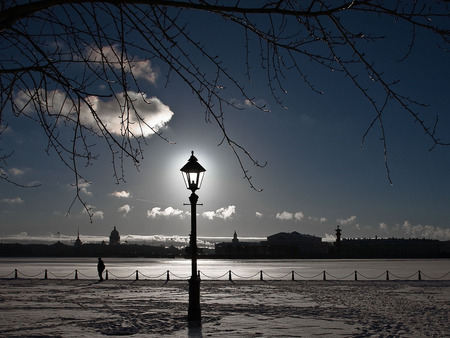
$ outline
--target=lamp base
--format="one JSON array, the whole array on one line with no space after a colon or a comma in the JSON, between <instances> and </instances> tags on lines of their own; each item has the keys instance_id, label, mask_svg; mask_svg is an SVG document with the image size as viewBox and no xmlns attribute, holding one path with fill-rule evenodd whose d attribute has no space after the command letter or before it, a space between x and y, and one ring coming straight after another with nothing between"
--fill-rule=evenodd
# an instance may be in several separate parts
<instances>
[{"instance_id":1,"label":"lamp base","mask_svg":"<svg viewBox=\"0 0 450 338\"><path fill-rule=\"evenodd\" d=\"M188 318L189 324L191 325L201 326L201 319L200 296L200 278L192 276L189 281L189 299ZM199 322L196 324L194 323Z\"/></svg>"}]
</instances>

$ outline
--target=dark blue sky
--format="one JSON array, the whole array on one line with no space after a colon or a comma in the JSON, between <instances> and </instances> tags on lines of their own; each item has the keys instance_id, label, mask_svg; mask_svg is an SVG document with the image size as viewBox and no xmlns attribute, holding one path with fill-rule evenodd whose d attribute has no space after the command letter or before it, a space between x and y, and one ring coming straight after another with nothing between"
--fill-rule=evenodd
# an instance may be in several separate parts
<instances>
[{"instance_id":1,"label":"dark blue sky","mask_svg":"<svg viewBox=\"0 0 450 338\"><path fill-rule=\"evenodd\" d=\"M226 109L225 124L231 136L266 167L261 169L244 162L255 186L264 190L257 192L251 189L230 149L221 142L221 134L216 124L205 122L204 109L187 86L174 76L166 88L164 75L165 67L156 60L146 65L148 74L158 74L155 81L142 77L142 88L149 97L157 97L168 109L157 117L165 121L164 135L177 144L169 144L154 136L150 136L138 171L128 162L125 168L125 181L116 186L111 166L111 157L100 141L96 149L100 156L93 166L81 169L92 184L86 185L82 195L94 213L92 224L79 203L74 205L68 217L66 213L74 196L72 173L65 168L53 153L45 154L46 138L29 120L6 117L9 127L2 137L2 148L15 150L9 163L9 175L22 183L41 182L40 188L24 189L0 181L0 237L25 232L30 235L43 235L59 233L75 235L79 227L81 234L106 235L115 226L124 234L155 235L185 235L189 234L188 197L179 169L185 164L193 149L199 161L207 170L202 188L199 192L198 223L200 236L232 236L234 231L243 236L267 236L280 231L295 231L326 237L333 235L336 224L341 224L344 237L407 237L450 239L449 209L450 205L450 148L438 147L429 152L432 144L418 124L398 105L393 104L384 112L384 116L391 184L387 176L380 130L377 124L368 134L361 148L362 137L375 116L370 104L353 85L349 78L303 59L299 61L308 78L323 95L315 93L295 73L288 73L284 83L288 92L281 97L288 110L276 104L270 94L265 75L254 53L251 62L252 83L246 83L244 39L240 30L226 25L212 15L203 15L191 21L190 32L194 40L202 40L211 52L221 56L230 71L259 102L265 102L271 112L264 112L250 107L240 110ZM368 56L390 80L401 79L397 87L400 93L431 105L419 110L423 118L432 125L435 115L439 114L439 134L448 141L450 133L450 66L448 53L438 48L435 38L419 32L412 54L402 63L396 62L408 51L409 34L404 28L392 23L356 19L353 25L363 32L370 30L387 35L386 40L367 45ZM245 107L245 103L237 91L225 84L224 95ZM371 86L368 91L379 101L383 93Z\"/></svg>"}]
</instances>

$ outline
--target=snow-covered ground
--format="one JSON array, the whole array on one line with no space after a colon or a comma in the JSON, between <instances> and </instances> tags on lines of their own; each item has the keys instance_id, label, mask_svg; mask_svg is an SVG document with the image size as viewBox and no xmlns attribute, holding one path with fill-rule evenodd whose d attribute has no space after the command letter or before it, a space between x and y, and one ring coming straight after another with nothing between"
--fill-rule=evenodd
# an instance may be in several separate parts
<instances>
[{"instance_id":1,"label":"snow-covered ground","mask_svg":"<svg viewBox=\"0 0 450 338\"><path fill-rule=\"evenodd\" d=\"M95 280L21 279L0 279L0 336L41 336L92 337L104 335L115 335L191 337L310 337L319 336L342 337L366 336L387 337L441 337L450 336L450 281L227 281L201 281L202 327L189 329L187 323L188 281L110 280L99 283Z\"/></svg>"}]
</instances>

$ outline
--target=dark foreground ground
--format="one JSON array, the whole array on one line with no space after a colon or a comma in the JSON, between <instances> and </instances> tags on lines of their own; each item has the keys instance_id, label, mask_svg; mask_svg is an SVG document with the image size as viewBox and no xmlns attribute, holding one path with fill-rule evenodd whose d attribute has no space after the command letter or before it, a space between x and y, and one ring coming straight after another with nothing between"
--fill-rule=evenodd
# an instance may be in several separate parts
<instances>
[{"instance_id":1,"label":"dark foreground ground","mask_svg":"<svg viewBox=\"0 0 450 338\"><path fill-rule=\"evenodd\" d=\"M73 337L118 336L126 335L159 337L163 336L180 337L311 337L318 336L341 337L450 337L450 281L217 281L204 281L201 285L202 328L189 328L187 324L188 281L135 281L109 280L101 283L91 280L60 280L4 279L0 281L0 336L52 336Z\"/></svg>"}]
</instances>

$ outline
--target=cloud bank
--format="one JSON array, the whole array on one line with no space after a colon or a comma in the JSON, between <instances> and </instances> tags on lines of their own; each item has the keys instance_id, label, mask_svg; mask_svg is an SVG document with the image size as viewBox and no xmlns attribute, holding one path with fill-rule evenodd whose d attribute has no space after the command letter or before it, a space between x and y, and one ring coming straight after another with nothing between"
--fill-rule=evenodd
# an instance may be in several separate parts
<instances>
[{"instance_id":1,"label":"cloud bank","mask_svg":"<svg viewBox=\"0 0 450 338\"><path fill-rule=\"evenodd\" d=\"M212 220L216 218L225 220L233 218L233 216L235 212L236 207L233 205L231 205L226 208L220 208L215 211L207 211L202 214L203 217Z\"/></svg>"},{"instance_id":2,"label":"cloud bank","mask_svg":"<svg viewBox=\"0 0 450 338\"><path fill-rule=\"evenodd\" d=\"M335 220L340 224L343 225L347 225L352 224L356 221L357 217L354 215L350 216L349 218L345 219L339 219Z\"/></svg>"},{"instance_id":3,"label":"cloud bank","mask_svg":"<svg viewBox=\"0 0 450 338\"><path fill-rule=\"evenodd\" d=\"M18 197L14 198L5 198L1 200L2 203L13 204L19 204L24 203L24 200L22 198Z\"/></svg>"},{"instance_id":4,"label":"cloud bank","mask_svg":"<svg viewBox=\"0 0 450 338\"><path fill-rule=\"evenodd\" d=\"M286 211L284 211L276 214L276 219L285 220L292 220L301 221L304 217L304 216L303 212L299 211L294 213Z\"/></svg>"},{"instance_id":5,"label":"cloud bank","mask_svg":"<svg viewBox=\"0 0 450 338\"><path fill-rule=\"evenodd\" d=\"M147 210L147 217L155 219L162 217L176 217L181 219L190 216L190 212L177 209L172 207L168 207L164 209L160 207L155 207L150 210ZM217 219L223 219L225 220L232 219L236 208L233 204L229 206L220 208L215 211L207 211L202 213L201 216L210 220Z\"/></svg>"},{"instance_id":6,"label":"cloud bank","mask_svg":"<svg viewBox=\"0 0 450 338\"><path fill-rule=\"evenodd\" d=\"M109 195L115 197L120 198L130 198L131 196L132 195L128 192L124 191L116 191L112 193Z\"/></svg>"},{"instance_id":7,"label":"cloud bank","mask_svg":"<svg viewBox=\"0 0 450 338\"><path fill-rule=\"evenodd\" d=\"M401 228L407 237L416 238L425 238L432 239L449 240L450 238L450 229L438 227L430 225L412 225L409 221L405 221L401 227Z\"/></svg>"},{"instance_id":8,"label":"cloud bank","mask_svg":"<svg viewBox=\"0 0 450 338\"><path fill-rule=\"evenodd\" d=\"M150 60L140 60L136 58L132 60L128 59L119 49L118 45L108 46L102 47L100 50L97 46L91 45L86 50L86 57L91 62L101 64L106 62L117 71L123 69L127 74L132 72L136 80L143 79L152 84L155 84L158 76L158 70L152 67Z\"/></svg>"},{"instance_id":9,"label":"cloud bank","mask_svg":"<svg viewBox=\"0 0 450 338\"><path fill-rule=\"evenodd\" d=\"M144 93L139 93L132 91L125 93L116 93L113 97L108 100L104 100L97 96L86 96L79 106L80 113L79 118L81 124L94 130L99 130L99 125L97 117L102 120L102 125L106 127L110 133L119 136L126 135L130 133L137 136L142 135L146 137L150 136L158 132L166 126L174 114L166 104L162 103L157 97L149 97ZM42 89L38 89L37 92L40 97L39 102L48 104L42 107L43 110L48 109L48 111L56 116L65 116L74 121L78 120L78 115L73 101L70 100L64 92L57 90L47 92ZM22 109L27 113L33 113L32 105L28 104L29 100L29 96L22 92L17 94L16 101L18 109ZM125 103L126 98L133 103L133 109L127 110L123 108L127 106ZM95 112L95 116L92 114L91 107Z\"/></svg>"},{"instance_id":10,"label":"cloud bank","mask_svg":"<svg viewBox=\"0 0 450 338\"><path fill-rule=\"evenodd\" d=\"M110 132L116 135L123 135L128 131L135 135L142 135L148 137L164 128L171 119L174 114L167 105L163 104L157 97L147 97L146 93L129 92L127 93L117 93L115 98L105 101L96 96L89 96L86 99L96 112L99 117ZM87 105L82 105L81 110L81 122L85 125L94 128L98 128L96 120ZM125 106L125 99L126 95L133 102L133 106L137 113L132 111L124 112L122 107Z\"/></svg>"},{"instance_id":11,"label":"cloud bank","mask_svg":"<svg viewBox=\"0 0 450 338\"><path fill-rule=\"evenodd\" d=\"M31 169L22 169L13 167L8 170L10 174L16 177L23 176L26 172L30 170Z\"/></svg>"},{"instance_id":12,"label":"cloud bank","mask_svg":"<svg viewBox=\"0 0 450 338\"><path fill-rule=\"evenodd\" d=\"M133 91L116 93L108 100L92 95L84 97L81 101L68 97L67 93L60 90L35 89L37 95L33 99L36 104L42 104L41 110L47 110L55 116L62 117L66 116L72 121L80 120L81 124L96 131L102 128L107 128L110 133L120 136L132 134L137 136L142 135L148 137L164 128L174 115L170 108L155 97L149 97L144 93L140 93ZM143 79L152 84L156 83L158 72L152 66L150 60L140 60L134 56L132 60L121 53L117 46L108 46L100 49L96 46L89 46L86 50L86 59L93 64L107 62L109 66L116 70L124 69L126 73L132 74L136 80ZM30 104L30 93L18 92L15 98L17 109L32 114L35 110L35 105ZM14 176L23 174L20 169L15 168ZM132 107L125 103L126 101L131 103ZM100 126L99 119L103 122ZM77 107L79 104L79 116Z\"/></svg>"},{"instance_id":13,"label":"cloud bank","mask_svg":"<svg viewBox=\"0 0 450 338\"><path fill-rule=\"evenodd\" d=\"M97 207L90 205L86 205L86 206L91 214L92 219L104 219L104 212L99 210L93 210L98 208ZM87 214L86 208L85 210L83 207L82 212L82 214Z\"/></svg>"},{"instance_id":14,"label":"cloud bank","mask_svg":"<svg viewBox=\"0 0 450 338\"><path fill-rule=\"evenodd\" d=\"M122 212L124 217L126 217L130 211L131 211L133 207L129 206L131 205L126 204L118 208L118 211L119 213Z\"/></svg>"},{"instance_id":15,"label":"cloud bank","mask_svg":"<svg viewBox=\"0 0 450 338\"><path fill-rule=\"evenodd\" d=\"M147 217L150 218L156 219L162 217L173 217L184 218L187 214L188 213L179 209L176 209L172 207L168 207L163 210L161 207L155 207L150 210L147 210Z\"/></svg>"}]
</instances>

